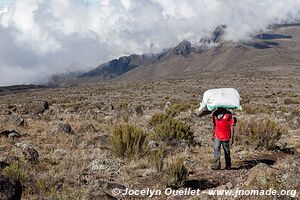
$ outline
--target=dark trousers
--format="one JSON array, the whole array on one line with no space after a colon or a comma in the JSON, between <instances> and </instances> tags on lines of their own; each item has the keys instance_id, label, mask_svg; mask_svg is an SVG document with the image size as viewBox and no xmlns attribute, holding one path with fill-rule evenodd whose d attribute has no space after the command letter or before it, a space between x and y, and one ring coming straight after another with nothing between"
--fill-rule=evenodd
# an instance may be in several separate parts
<instances>
[{"instance_id":1,"label":"dark trousers","mask_svg":"<svg viewBox=\"0 0 300 200\"><path fill-rule=\"evenodd\" d=\"M224 150L225 158L226 167L229 168L231 167L230 147L230 141L220 141L219 139L215 138L214 139L213 145L214 151L214 162L213 167L216 168L220 168L221 166L220 160L221 152L221 146L222 146Z\"/></svg>"}]
</instances>

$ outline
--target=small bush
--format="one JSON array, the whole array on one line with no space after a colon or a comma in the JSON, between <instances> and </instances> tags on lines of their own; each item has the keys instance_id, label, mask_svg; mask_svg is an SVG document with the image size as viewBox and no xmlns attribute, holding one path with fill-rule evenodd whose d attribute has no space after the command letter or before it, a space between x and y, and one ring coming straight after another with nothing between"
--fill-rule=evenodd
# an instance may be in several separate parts
<instances>
[{"instance_id":1,"label":"small bush","mask_svg":"<svg viewBox=\"0 0 300 200\"><path fill-rule=\"evenodd\" d=\"M263 148L269 150L275 149L276 147L276 142L280 139L281 135L286 131L280 127L276 122L267 118L263 119L251 119L247 121L245 120L240 120L237 126L237 140L240 144L245 145L251 145L256 147L257 148Z\"/></svg>"},{"instance_id":2,"label":"small bush","mask_svg":"<svg viewBox=\"0 0 300 200\"><path fill-rule=\"evenodd\" d=\"M29 177L28 173L25 169L25 167L21 164L23 163L16 162L18 163L14 163L7 167L3 169L2 173L5 175L6 175L13 178L14 179L21 182L23 186L24 184L24 183L28 181Z\"/></svg>"},{"instance_id":3,"label":"small bush","mask_svg":"<svg viewBox=\"0 0 300 200\"><path fill-rule=\"evenodd\" d=\"M152 166L158 171L156 172L161 172L163 168L163 161L166 155L166 151L163 149L154 149L149 152L148 153L148 163Z\"/></svg>"},{"instance_id":4,"label":"small bush","mask_svg":"<svg viewBox=\"0 0 300 200\"><path fill-rule=\"evenodd\" d=\"M173 104L171 107L166 110L168 116L173 117L177 116L180 112L185 111L191 108L191 105L189 104Z\"/></svg>"},{"instance_id":5,"label":"small bush","mask_svg":"<svg viewBox=\"0 0 300 200\"><path fill-rule=\"evenodd\" d=\"M295 104L299 104L299 102L295 99L288 98L284 99L284 104L287 105Z\"/></svg>"},{"instance_id":6,"label":"small bush","mask_svg":"<svg viewBox=\"0 0 300 200\"><path fill-rule=\"evenodd\" d=\"M116 156L120 157L133 158L137 158L144 154L146 150L145 146L146 142L146 134L139 128L135 126L126 124L125 125L121 125L116 127L113 131L111 136L110 139L111 150L115 153Z\"/></svg>"},{"instance_id":7,"label":"small bush","mask_svg":"<svg viewBox=\"0 0 300 200\"><path fill-rule=\"evenodd\" d=\"M182 157L177 156L175 159L170 159L166 164L166 166L163 172L163 180L164 184L168 187L177 188L183 187L185 185L187 178L188 174L188 170L186 168L184 164L184 161Z\"/></svg>"},{"instance_id":8,"label":"small bush","mask_svg":"<svg viewBox=\"0 0 300 200\"><path fill-rule=\"evenodd\" d=\"M243 111L248 114L254 114L265 113L269 113L273 110L272 109L270 106L264 105L253 105L245 104L243 107Z\"/></svg>"},{"instance_id":9,"label":"small bush","mask_svg":"<svg viewBox=\"0 0 300 200\"><path fill-rule=\"evenodd\" d=\"M153 127L157 126L157 125L161 124L169 118L169 116L165 113L155 113L151 118L149 122L149 125Z\"/></svg>"},{"instance_id":10,"label":"small bush","mask_svg":"<svg viewBox=\"0 0 300 200\"><path fill-rule=\"evenodd\" d=\"M155 134L158 138L163 140L164 141L169 141L173 139L185 140L189 142L191 144L194 140L194 136L192 131L191 130L189 125L181 121L174 119L168 119L160 125L155 129Z\"/></svg>"}]
</instances>

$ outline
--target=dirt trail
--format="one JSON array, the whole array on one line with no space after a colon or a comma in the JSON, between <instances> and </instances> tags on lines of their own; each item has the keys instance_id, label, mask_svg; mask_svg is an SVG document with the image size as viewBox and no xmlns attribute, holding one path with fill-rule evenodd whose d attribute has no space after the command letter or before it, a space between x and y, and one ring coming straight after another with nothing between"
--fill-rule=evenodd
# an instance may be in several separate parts
<instances>
[{"instance_id":1,"label":"dirt trail","mask_svg":"<svg viewBox=\"0 0 300 200\"><path fill-rule=\"evenodd\" d=\"M203 170L198 171L189 176L189 180L186 187L190 187L194 189L199 189L203 190L217 187L218 186L227 184L225 183L230 183L233 185L240 183L246 177L249 170L257 165L257 164L262 163L266 164L270 166L274 165L278 159L285 158L288 154L280 152L272 152L271 154L267 154L256 157L250 157L245 160L239 160L234 163L231 170L224 170L226 169L218 170L213 170L209 169Z\"/></svg>"}]
</instances>

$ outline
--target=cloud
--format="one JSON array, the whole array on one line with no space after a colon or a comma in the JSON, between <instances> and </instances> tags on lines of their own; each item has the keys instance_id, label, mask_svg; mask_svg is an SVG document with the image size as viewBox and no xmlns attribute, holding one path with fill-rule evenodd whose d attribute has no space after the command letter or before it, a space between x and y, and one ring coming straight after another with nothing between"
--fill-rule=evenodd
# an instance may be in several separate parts
<instances>
[{"instance_id":1,"label":"cloud","mask_svg":"<svg viewBox=\"0 0 300 200\"><path fill-rule=\"evenodd\" d=\"M172 46L185 39L195 42L201 38L207 36L217 25L224 24L229 25L227 39L234 40L246 40L257 31L264 30L269 24L294 21L300 17L300 0L294 0L161 0L13 0L5 0L8 7L2 6L0 13L0 42L1 46L0 55L0 85L5 85L27 83L34 83L44 81L52 74L78 70L85 70L96 66L113 58L126 54L156 52Z\"/></svg>"}]
</instances>

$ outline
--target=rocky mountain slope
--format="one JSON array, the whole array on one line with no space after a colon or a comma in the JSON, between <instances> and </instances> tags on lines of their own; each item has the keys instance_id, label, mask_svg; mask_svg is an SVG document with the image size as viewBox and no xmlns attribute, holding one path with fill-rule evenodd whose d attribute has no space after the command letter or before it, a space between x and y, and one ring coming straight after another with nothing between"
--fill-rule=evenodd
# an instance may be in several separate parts
<instances>
[{"instance_id":1,"label":"rocky mountain slope","mask_svg":"<svg viewBox=\"0 0 300 200\"><path fill-rule=\"evenodd\" d=\"M90 71L82 73L77 73L66 75L54 76L49 84L56 86L72 85L84 82L106 81L111 79L124 80L153 79L167 79L175 76L178 77L195 76L206 71L212 71L229 70L233 72L240 70L256 70L261 71L279 69L285 69L281 66L287 66L296 67L299 62L298 58L300 38L300 25L273 26L268 32L261 33L253 37L252 41L235 42L227 41L223 39L226 32L226 25L218 26L212 33L210 38L202 38L198 43L194 44L185 40L173 48L165 50L161 53L157 54L149 54L124 56L106 63L100 65L96 68Z\"/></svg>"}]
</instances>

